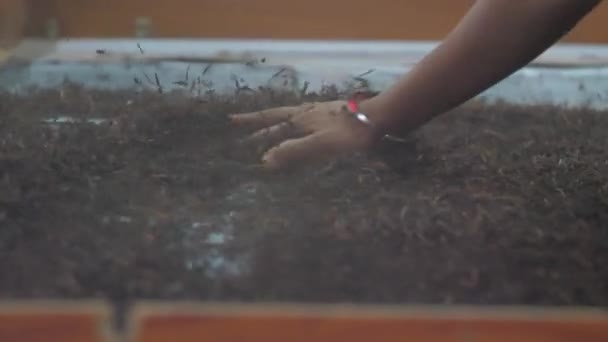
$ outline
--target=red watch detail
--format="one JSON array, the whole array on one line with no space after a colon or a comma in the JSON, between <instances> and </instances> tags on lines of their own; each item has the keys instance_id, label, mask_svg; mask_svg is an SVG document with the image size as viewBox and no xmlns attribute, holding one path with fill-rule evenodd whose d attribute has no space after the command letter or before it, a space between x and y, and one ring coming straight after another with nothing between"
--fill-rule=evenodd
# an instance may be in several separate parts
<instances>
[{"instance_id":1,"label":"red watch detail","mask_svg":"<svg viewBox=\"0 0 608 342\"><path fill-rule=\"evenodd\" d=\"M357 120L367 125L377 129L376 125L373 123L365 113L360 112L358 102L358 101L368 98L364 94L356 93L353 97L347 100L347 107L350 113L354 115ZM386 139L399 142L403 142L406 141L402 138L394 136L387 134L383 134L383 138Z\"/></svg>"},{"instance_id":2,"label":"red watch detail","mask_svg":"<svg viewBox=\"0 0 608 342\"><path fill-rule=\"evenodd\" d=\"M347 101L348 105L348 108L351 113L357 113L359 112L359 108L358 104L355 99L351 99Z\"/></svg>"}]
</instances>

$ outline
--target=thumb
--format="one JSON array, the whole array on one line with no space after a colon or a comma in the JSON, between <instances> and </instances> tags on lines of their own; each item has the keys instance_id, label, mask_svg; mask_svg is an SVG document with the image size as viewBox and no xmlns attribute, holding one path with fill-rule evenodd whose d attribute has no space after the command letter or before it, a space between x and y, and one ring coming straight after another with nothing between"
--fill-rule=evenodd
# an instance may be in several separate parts
<instances>
[{"instance_id":1,"label":"thumb","mask_svg":"<svg viewBox=\"0 0 608 342\"><path fill-rule=\"evenodd\" d=\"M288 140L269 150L262 158L265 166L270 169L274 170L286 167L294 163L306 161L328 154L328 142L325 134L319 132L300 138Z\"/></svg>"}]
</instances>

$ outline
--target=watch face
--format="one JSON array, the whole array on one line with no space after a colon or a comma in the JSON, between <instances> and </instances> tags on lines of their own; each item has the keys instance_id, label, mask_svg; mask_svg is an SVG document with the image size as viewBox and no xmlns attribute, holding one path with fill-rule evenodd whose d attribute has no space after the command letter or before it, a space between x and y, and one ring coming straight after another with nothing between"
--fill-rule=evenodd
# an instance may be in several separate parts
<instances>
[{"instance_id":1,"label":"watch face","mask_svg":"<svg viewBox=\"0 0 608 342\"><path fill-rule=\"evenodd\" d=\"M356 113L355 115L358 120L370 125L371 125L371 123L369 119L365 114L361 113Z\"/></svg>"}]
</instances>

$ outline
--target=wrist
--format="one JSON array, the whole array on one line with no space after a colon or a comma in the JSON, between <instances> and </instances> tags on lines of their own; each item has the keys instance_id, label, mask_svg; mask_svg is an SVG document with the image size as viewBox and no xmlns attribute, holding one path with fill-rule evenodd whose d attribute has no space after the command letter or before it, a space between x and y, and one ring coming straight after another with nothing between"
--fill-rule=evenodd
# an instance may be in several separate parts
<instances>
[{"instance_id":1,"label":"wrist","mask_svg":"<svg viewBox=\"0 0 608 342\"><path fill-rule=\"evenodd\" d=\"M387 121L386 116L387 118L386 111L383 107L382 102L376 97L374 97L363 100L358 104L360 112L366 115L370 122L372 122L378 135L383 135L389 133L390 129L390 125Z\"/></svg>"},{"instance_id":2,"label":"wrist","mask_svg":"<svg viewBox=\"0 0 608 342\"><path fill-rule=\"evenodd\" d=\"M372 117L376 117L376 110L370 104L372 103L367 99L361 99L361 96L355 96L347 100L346 108L350 114L360 127L365 128L365 133L363 139L365 141L364 145L370 147L374 146L378 141L382 140L385 135L384 129L380 126L377 123Z\"/></svg>"},{"instance_id":3,"label":"wrist","mask_svg":"<svg viewBox=\"0 0 608 342\"><path fill-rule=\"evenodd\" d=\"M374 128L375 136L375 141L386 139L396 141L403 141L403 138L399 136L405 133L408 133L409 129L402 129L399 127L399 123L402 119L398 113L389 109L383 97L377 96L376 97L365 99L358 104L359 111L365 115L367 119L371 122Z\"/></svg>"}]
</instances>

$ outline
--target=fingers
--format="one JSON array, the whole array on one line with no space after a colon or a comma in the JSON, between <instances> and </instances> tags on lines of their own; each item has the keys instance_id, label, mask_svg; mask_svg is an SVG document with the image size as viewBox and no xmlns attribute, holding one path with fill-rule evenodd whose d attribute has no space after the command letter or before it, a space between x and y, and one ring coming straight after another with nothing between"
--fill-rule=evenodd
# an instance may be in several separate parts
<instances>
[{"instance_id":1,"label":"fingers","mask_svg":"<svg viewBox=\"0 0 608 342\"><path fill-rule=\"evenodd\" d=\"M288 120L298 113L305 111L313 107L311 105L302 105L304 106L286 107L279 107L261 111L231 115L230 117L233 123L240 124L264 125L267 126L273 125Z\"/></svg>"},{"instance_id":2,"label":"fingers","mask_svg":"<svg viewBox=\"0 0 608 342\"><path fill-rule=\"evenodd\" d=\"M325 134L321 133L316 133L300 138L288 140L270 150L263 156L263 160L266 167L272 170L274 170L285 167L292 163L303 161L317 157L322 154L327 154L328 145L325 141Z\"/></svg>"},{"instance_id":3,"label":"fingers","mask_svg":"<svg viewBox=\"0 0 608 342\"><path fill-rule=\"evenodd\" d=\"M259 130L248 137L244 140L249 143L258 143L264 141L268 142L272 142L282 140L287 138L297 132L295 125L290 121L286 121L260 130Z\"/></svg>"}]
</instances>

